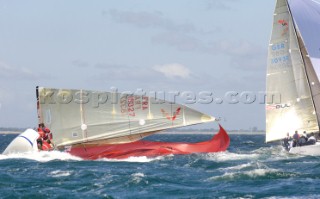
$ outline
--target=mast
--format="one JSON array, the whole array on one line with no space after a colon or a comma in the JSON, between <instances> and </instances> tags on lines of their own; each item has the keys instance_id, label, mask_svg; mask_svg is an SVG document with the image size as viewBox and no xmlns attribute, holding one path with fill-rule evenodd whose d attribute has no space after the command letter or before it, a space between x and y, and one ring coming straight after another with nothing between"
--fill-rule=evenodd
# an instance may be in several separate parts
<instances>
[{"instance_id":1,"label":"mast","mask_svg":"<svg viewBox=\"0 0 320 199\"><path fill-rule=\"evenodd\" d=\"M39 99L39 86L36 86L36 94L37 106L37 110L38 124L42 123L41 109Z\"/></svg>"}]
</instances>

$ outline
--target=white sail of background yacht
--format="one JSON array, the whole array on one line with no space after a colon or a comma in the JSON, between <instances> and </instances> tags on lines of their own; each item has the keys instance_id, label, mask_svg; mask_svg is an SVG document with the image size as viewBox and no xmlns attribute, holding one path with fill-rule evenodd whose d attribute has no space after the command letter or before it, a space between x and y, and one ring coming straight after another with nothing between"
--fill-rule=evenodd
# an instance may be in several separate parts
<instances>
[{"instance_id":1,"label":"white sail of background yacht","mask_svg":"<svg viewBox=\"0 0 320 199\"><path fill-rule=\"evenodd\" d=\"M277 0L274 14L272 34L270 41L268 53L267 76L267 85L266 89L268 98L266 106L266 141L268 142L283 139L287 133L293 134L296 130L300 132L305 131L308 133L319 131L320 108L320 84L319 82L320 70L319 60L320 56L320 3L316 0Z\"/></svg>"}]
</instances>

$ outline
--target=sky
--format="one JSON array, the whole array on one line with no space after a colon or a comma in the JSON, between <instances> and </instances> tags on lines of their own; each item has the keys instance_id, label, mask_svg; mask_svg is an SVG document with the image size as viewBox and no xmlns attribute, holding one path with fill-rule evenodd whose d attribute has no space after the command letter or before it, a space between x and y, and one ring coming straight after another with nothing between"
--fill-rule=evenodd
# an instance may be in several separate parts
<instances>
[{"instance_id":1,"label":"sky","mask_svg":"<svg viewBox=\"0 0 320 199\"><path fill-rule=\"evenodd\" d=\"M265 91L265 82L268 46L272 25L272 20L275 1L229 0L127 0L92 1L74 0L64 1L60 0L36 1L0 0L0 127L34 127L37 122L35 87L40 86L56 88L83 89L102 91L109 91L113 88L117 88L119 92L142 89L148 93L152 91L169 93L177 91L181 93L190 92L194 94L197 100L188 106L221 119L220 123L227 129L248 129L254 127L265 129L265 110L263 102L258 99L258 93ZM212 93L213 103L200 103L198 99L202 92ZM183 96L178 97L178 103L185 103ZM244 98L248 92L252 98ZM255 96L257 100L251 100ZM235 99L239 103L233 103Z\"/></svg>"}]
</instances>

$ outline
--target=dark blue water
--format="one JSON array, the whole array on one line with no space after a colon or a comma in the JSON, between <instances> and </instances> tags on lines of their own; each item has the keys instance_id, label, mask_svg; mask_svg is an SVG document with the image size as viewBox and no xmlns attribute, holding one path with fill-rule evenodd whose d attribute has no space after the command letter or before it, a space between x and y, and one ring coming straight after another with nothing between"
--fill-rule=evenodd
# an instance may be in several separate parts
<instances>
[{"instance_id":1,"label":"dark blue water","mask_svg":"<svg viewBox=\"0 0 320 199\"><path fill-rule=\"evenodd\" d=\"M287 154L278 144L265 144L263 135L231 135L231 144L227 152L212 154L179 155L154 158L130 158L122 161L110 160L85 161L67 154L58 152L45 152L23 155L12 155L8 156L0 155L0 198L320 198L320 157L307 157ZM210 135L155 135L148 139L170 141L202 141L208 139ZM12 135L0 135L0 151L2 152L10 141L16 136Z\"/></svg>"}]
</instances>

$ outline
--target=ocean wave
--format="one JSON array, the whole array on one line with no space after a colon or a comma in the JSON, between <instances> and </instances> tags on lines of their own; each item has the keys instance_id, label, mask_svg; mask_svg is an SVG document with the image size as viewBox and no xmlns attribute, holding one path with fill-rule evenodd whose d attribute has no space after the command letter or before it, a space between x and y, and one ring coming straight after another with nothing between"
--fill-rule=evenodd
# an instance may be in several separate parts
<instances>
[{"instance_id":1,"label":"ocean wave","mask_svg":"<svg viewBox=\"0 0 320 199\"><path fill-rule=\"evenodd\" d=\"M75 161L79 161L84 160L80 158L72 155L68 153L56 151L49 151L51 152L46 151L42 151L40 152L36 152L18 153L14 153L6 155L0 155L0 160L11 159L27 159L34 160L40 162L46 162L54 160L59 160L66 161L71 160Z\"/></svg>"},{"instance_id":2,"label":"ocean wave","mask_svg":"<svg viewBox=\"0 0 320 199\"><path fill-rule=\"evenodd\" d=\"M225 152L213 153L208 154L204 154L204 158L207 160L209 160L217 162L222 162L238 160L243 160L248 159L252 160L253 159L257 159L259 156L259 154L246 154L227 152L229 151Z\"/></svg>"},{"instance_id":3,"label":"ocean wave","mask_svg":"<svg viewBox=\"0 0 320 199\"><path fill-rule=\"evenodd\" d=\"M247 164L242 164L234 166L223 168L219 168L218 170L222 171L237 170L241 170L247 168L253 167L254 164L252 163L245 163Z\"/></svg>"},{"instance_id":4,"label":"ocean wave","mask_svg":"<svg viewBox=\"0 0 320 199\"><path fill-rule=\"evenodd\" d=\"M283 154L287 153L285 149L282 146L278 145L277 146L261 147L254 150L252 152L260 154L279 154L279 151L282 155Z\"/></svg>"},{"instance_id":5,"label":"ocean wave","mask_svg":"<svg viewBox=\"0 0 320 199\"><path fill-rule=\"evenodd\" d=\"M219 168L218 170L224 172L229 173L233 171L235 171L235 173L243 172L243 174L249 174L247 175L253 174L250 172L255 171L252 173L256 173L255 172L259 174L260 172L260 175L262 171L277 171L277 169L273 169L268 167L264 162L256 161L252 161L252 162L241 164L235 166L231 166L223 168Z\"/></svg>"},{"instance_id":6,"label":"ocean wave","mask_svg":"<svg viewBox=\"0 0 320 199\"><path fill-rule=\"evenodd\" d=\"M144 173L138 172L139 173L135 173L131 174L132 179L133 183L137 184L141 182L145 176L145 174ZM148 184L147 180L146 183L147 184Z\"/></svg>"},{"instance_id":7,"label":"ocean wave","mask_svg":"<svg viewBox=\"0 0 320 199\"><path fill-rule=\"evenodd\" d=\"M49 176L54 177L64 177L69 176L73 173L71 171L67 171L57 170L53 170L55 171L51 171L49 174Z\"/></svg>"},{"instance_id":8,"label":"ocean wave","mask_svg":"<svg viewBox=\"0 0 320 199\"><path fill-rule=\"evenodd\" d=\"M277 169L267 168L263 168L259 169L254 169L249 171L231 172L227 172L220 176L214 176L209 178L209 180L215 180L213 181L219 180L217 181L226 180L254 179L264 177L273 178L277 178L290 177L293 175L289 174L287 175L283 172Z\"/></svg>"},{"instance_id":9,"label":"ocean wave","mask_svg":"<svg viewBox=\"0 0 320 199\"><path fill-rule=\"evenodd\" d=\"M286 196L284 197L278 196L266 197L263 199L307 199L305 198L310 199L319 199L320 197L320 195L311 194L309 195L304 194L303 196L288 196L290 197Z\"/></svg>"},{"instance_id":10,"label":"ocean wave","mask_svg":"<svg viewBox=\"0 0 320 199\"><path fill-rule=\"evenodd\" d=\"M296 154L291 154L286 151L282 146L272 146L268 147L262 147L257 149L253 151L252 152L259 155L261 160L272 162L284 160L292 160L301 158L303 156Z\"/></svg>"},{"instance_id":11,"label":"ocean wave","mask_svg":"<svg viewBox=\"0 0 320 199\"><path fill-rule=\"evenodd\" d=\"M241 144L255 144L255 142L251 141L243 141L245 142L241 142Z\"/></svg>"}]
</instances>

